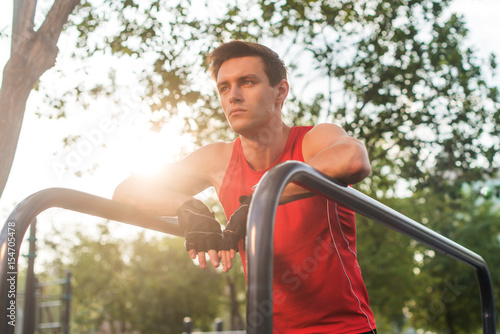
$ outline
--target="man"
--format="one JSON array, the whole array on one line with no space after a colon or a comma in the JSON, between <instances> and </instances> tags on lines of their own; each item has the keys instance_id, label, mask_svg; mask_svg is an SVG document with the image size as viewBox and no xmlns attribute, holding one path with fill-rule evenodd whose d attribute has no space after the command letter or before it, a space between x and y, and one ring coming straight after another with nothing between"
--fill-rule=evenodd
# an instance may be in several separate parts
<instances>
[{"instance_id":1,"label":"man","mask_svg":"<svg viewBox=\"0 0 500 334\"><path fill-rule=\"evenodd\" d=\"M254 187L267 170L286 160L300 160L329 176L349 184L357 183L370 173L370 165L366 150L361 142L347 135L344 130L334 124L322 124L312 127L290 127L282 122L281 110L289 90L285 66L275 52L259 44L234 41L220 46L210 55L212 75L216 82L223 111L231 127L240 137L231 143L219 142L202 147L179 162L167 165L156 178L146 180L133 175L117 187L113 198L133 205L154 215L179 215L179 221L195 221L196 227L190 230L187 244L191 258L198 256L200 268L206 268L205 250L214 268L222 264L224 272L231 269L237 246L220 247L217 240L202 240L203 248L198 242L205 235L218 236L217 229L213 230L213 216L193 202L192 196L211 186L215 188L229 222L223 238L235 231L229 228L233 221L241 219L249 200L240 203L240 196L250 196ZM289 184L282 194L276 218L274 244L273 319L274 333L375 333L375 322L357 260L354 213L336 202L317 196L294 184ZM242 239L238 247L245 267L245 255Z\"/></svg>"}]
</instances>

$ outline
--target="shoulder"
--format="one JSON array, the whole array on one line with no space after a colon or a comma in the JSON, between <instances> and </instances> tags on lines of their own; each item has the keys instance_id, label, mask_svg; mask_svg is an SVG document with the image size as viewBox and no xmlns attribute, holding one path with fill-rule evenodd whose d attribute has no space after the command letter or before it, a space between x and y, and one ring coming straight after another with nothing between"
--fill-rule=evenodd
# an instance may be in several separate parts
<instances>
[{"instance_id":1,"label":"shoulder","mask_svg":"<svg viewBox=\"0 0 500 334\"><path fill-rule=\"evenodd\" d=\"M345 136L347 135L345 131L339 126L335 124L329 123L321 123L311 128L311 130L307 132L306 137L314 138L319 136L322 137L322 136L327 137L333 137Z\"/></svg>"},{"instance_id":2,"label":"shoulder","mask_svg":"<svg viewBox=\"0 0 500 334\"><path fill-rule=\"evenodd\" d=\"M322 123L315 126L306 133L304 137L302 145L302 149L305 161L309 160L312 157L322 150L332 145L341 138L347 137L347 133L339 126L335 124L329 123Z\"/></svg>"},{"instance_id":3,"label":"shoulder","mask_svg":"<svg viewBox=\"0 0 500 334\"><path fill-rule=\"evenodd\" d=\"M210 144L201 147L181 160L181 161L177 164L187 168L195 168L201 170L213 171L222 168L221 165L225 168L229 162L234 144L234 142L217 142Z\"/></svg>"},{"instance_id":4,"label":"shoulder","mask_svg":"<svg viewBox=\"0 0 500 334\"><path fill-rule=\"evenodd\" d=\"M206 145L201 147L194 152L200 155L211 154L215 153L222 154L230 154L234 145L234 141L232 142L217 142Z\"/></svg>"}]
</instances>

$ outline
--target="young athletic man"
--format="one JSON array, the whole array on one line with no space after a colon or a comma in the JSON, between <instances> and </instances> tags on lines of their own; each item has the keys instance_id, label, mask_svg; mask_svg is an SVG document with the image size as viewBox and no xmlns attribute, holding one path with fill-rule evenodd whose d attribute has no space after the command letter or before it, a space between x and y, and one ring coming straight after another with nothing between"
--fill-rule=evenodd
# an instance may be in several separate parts
<instances>
[{"instance_id":1,"label":"young athletic man","mask_svg":"<svg viewBox=\"0 0 500 334\"><path fill-rule=\"evenodd\" d=\"M223 111L231 127L240 137L229 143L220 142L204 146L180 161L166 166L156 177L148 179L133 175L118 186L112 198L133 205L154 215L167 216L178 215L180 224L186 229L186 245L192 259L198 257L200 268L206 268L205 251L216 268L222 263L224 272L230 270L238 247L245 267L245 253L242 240L250 196L254 187L266 171L280 163L289 160L303 161L326 175L349 184L359 182L370 173L371 168L365 147L361 142L347 135L344 130L334 124L320 124L313 127L290 127L282 122L281 110L289 90L285 66L277 54L268 48L259 44L234 41L218 47L210 56L212 74L217 86ZM368 297L357 259L354 213L340 204L313 194L297 185L289 184L283 192L276 217L274 243L273 319L274 333L376 333L374 317L368 303ZM215 188L229 222L223 233L207 207L191 197L211 186Z\"/></svg>"}]
</instances>

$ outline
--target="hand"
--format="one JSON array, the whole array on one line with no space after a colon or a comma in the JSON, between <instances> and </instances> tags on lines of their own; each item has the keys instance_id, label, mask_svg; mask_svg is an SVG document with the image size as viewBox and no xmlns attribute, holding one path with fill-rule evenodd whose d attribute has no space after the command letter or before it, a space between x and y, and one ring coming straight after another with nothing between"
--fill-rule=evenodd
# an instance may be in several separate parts
<instances>
[{"instance_id":1,"label":"hand","mask_svg":"<svg viewBox=\"0 0 500 334\"><path fill-rule=\"evenodd\" d=\"M249 196L241 196L239 199L240 205L231 216L227 225L223 233L223 237L221 246L221 250L218 256L222 259L223 269L226 272L232 268L232 263L238 250L238 242L246 236L246 229L248 213L252 195Z\"/></svg>"},{"instance_id":2,"label":"hand","mask_svg":"<svg viewBox=\"0 0 500 334\"><path fill-rule=\"evenodd\" d=\"M189 253L190 257L195 260L197 255L199 263L201 269L206 268L206 262L205 253L209 253L210 261L214 267L218 267L220 260L217 253L220 248L222 237L221 227L214 215L204 203L196 199L191 199L180 206L177 211L178 223L185 233L186 245L186 249Z\"/></svg>"}]
</instances>

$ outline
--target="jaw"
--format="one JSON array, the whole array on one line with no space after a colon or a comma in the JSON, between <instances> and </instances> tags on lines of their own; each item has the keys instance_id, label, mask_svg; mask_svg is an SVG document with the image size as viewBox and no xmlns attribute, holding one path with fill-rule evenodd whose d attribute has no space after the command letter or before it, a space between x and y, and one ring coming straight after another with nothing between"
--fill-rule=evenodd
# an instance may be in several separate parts
<instances>
[{"instance_id":1,"label":"jaw","mask_svg":"<svg viewBox=\"0 0 500 334\"><path fill-rule=\"evenodd\" d=\"M244 117L246 115L238 115L238 117L230 117L228 120L230 126L233 131L241 136L264 145L270 145L281 136L283 129L283 124L280 116L272 114L267 117L260 119L251 120Z\"/></svg>"}]
</instances>

